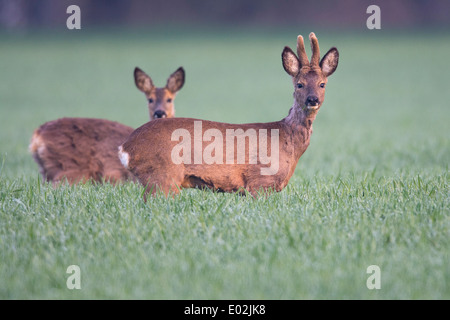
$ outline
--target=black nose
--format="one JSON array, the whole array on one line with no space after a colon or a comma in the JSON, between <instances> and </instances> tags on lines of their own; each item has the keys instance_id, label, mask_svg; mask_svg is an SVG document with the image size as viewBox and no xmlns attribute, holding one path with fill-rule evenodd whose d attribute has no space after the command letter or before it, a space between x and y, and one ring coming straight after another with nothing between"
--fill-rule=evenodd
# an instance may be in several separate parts
<instances>
[{"instance_id":1,"label":"black nose","mask_svg":"<svg viewBox=\"0 0 450 320\"><path fill-rule=\"evenodd\" d=\"M307 105L315 105L319 104L319 100L317 96L311 96L313 95L309 96L308 95L306 102Z\"/></svg>"},{"instance_id":2,"label":"black nose","mask_svg":"<svg viewBox=\"0 0 450 320\"><path fill-rule=\"evenodd\" d=\"M167 117L167 115L164 111L160 110L157 110L154 114L154 118L163 118Z\"/></svg>"}]
</instances>

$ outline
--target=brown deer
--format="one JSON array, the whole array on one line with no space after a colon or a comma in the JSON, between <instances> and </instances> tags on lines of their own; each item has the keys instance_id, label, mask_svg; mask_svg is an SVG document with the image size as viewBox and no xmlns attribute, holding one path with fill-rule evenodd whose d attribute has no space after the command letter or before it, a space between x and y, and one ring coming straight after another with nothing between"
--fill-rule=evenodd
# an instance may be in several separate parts
<instances>
[{"instance_id":1,"label":"brown deer","mask_svg":"<svg viewBox=\"0 0 450 320\"><path fill-rule=\"evenodd\" d=\"M287 184L293 174L299 159L309 145L312 132L312 124L324 100L326 80L337 68L339 56L337 48L332 47L320 61L319 45L315 33L309 35L312 51L311 62L307 58L302 35L297 38L297 56L289 47L285 47L282 53L282 63L285 70L292 78L294 89L294 102L287 117L280 121L267 123L231 124L185 118L162 119L149 122L134 131L119 148L119 157L123 165L131 171L145 187L144 201L149 191L153 194L159 190L167 194L177 194L181 188L208 188L223 192L249 192L254 196L259 191L281 191Z\"/></svg>"},{"instance_id":2,"label":"brown deer","mask_svg":"<svg viewBox=\"0 0 450 320\"><path fill-rule=\"evenodd\" d=\"M34 131L29 148L32 155L39 166L41 173L45 180L56 184L67 179L69 184L84 182L90 179L97 182L108 181L114 183L135 178L120 163L117 153L117 147L133 132L133 128L119 123L103 119L83 118L63 118L47 122ZM150 120L158 118L169 118L174 117L174 98L185 82L185 73L183 68L181 67L171 74L165 87L159 88L155 87L150 77L140 69L136 67L134 71L134 76L136 87L144 93L148 101Z\"/></svg>"}]
</instances>

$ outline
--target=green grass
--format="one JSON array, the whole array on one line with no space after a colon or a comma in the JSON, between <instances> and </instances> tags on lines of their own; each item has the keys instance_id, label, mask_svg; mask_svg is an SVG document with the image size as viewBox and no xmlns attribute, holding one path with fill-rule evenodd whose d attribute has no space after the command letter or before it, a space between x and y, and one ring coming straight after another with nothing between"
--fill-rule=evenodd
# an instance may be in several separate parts
<instances>
[{"instance_id":1,"label":"green grass","mask_svg":"<svg viewBox=\"0 0 450 320\"><path fill-rule=\"evenodd\" d=\"M143 203L141 186L131 183L118 186L90 184L55 188L43 183L27 148L33 130L43 122L65 116L108 118L136 127L148 120L145 97L133 86L132 71L137 65L147 72L158 86L164 85L168 75L182 65L187 73L186 84L175 100L177 115L236 123L274 121L285 117L292 103L292 83L282 69L280 55L284 44L294 47L297 33L307 34L310 30L291 30L266 33L255 31L172 31L162 34L158 31L106 33L85 30L78 33L1 36L0 65L0 149L1 155L0 188L0 299L431 299L450 299L450 259L449 178L450 140L448 123L450 118L448 80L450 65L445 62L450 52L450 34L391 34L387 32L358 34L317 32L323 55L331 45L340 49L340 64L335 74L330 77L324 104L315 122L311 145L299 162L296 172L285 190L262 199L186 189L174 199L157 197ZM77 264L81 269L81 290L68 290L66 268ZM377 264L381 270L381 290L368 290L366 268Z\"/></svg>"}]
</instances>

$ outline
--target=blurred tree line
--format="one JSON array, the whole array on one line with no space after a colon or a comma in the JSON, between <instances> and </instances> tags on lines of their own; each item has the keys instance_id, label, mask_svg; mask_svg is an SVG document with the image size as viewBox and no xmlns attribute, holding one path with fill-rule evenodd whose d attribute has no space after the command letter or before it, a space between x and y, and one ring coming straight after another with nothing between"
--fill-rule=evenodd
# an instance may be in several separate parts
<instances>
[{"instance_id":1,"label":"blurred tree line","mask_svg":"<svg viewBox=\"0 0 450 320\"><path fill-rule=\"evenodd\" d=\"M190 24L198 25L207 24L224 24L258 26L278 26L305 25L313 23L326 27L358 28L365 25L367 17L366 8L373 3L381 7L382 26L405 28L412 27L448 27L450 23L450 1L446 0L339 0L231 0L224 1L209 0L48 0L0 0L0 29L9 30L45 27L48 28L64 26L67 18L66 8L73 3L81 8L82 26L142 26L168 23L177 25Z\"/></svg>"}]
</instances>

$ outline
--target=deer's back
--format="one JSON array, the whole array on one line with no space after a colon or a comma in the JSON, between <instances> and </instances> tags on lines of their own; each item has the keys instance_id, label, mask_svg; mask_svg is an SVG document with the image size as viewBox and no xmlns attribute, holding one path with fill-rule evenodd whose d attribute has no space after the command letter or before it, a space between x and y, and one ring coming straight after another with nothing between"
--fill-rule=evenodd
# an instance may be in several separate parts
<instances>
[{"instance_id":1,"label":"deer's back","mask_svg":"<svg viewBox=\"0 0 450 320\"><path fill-rule=\"evenodd\" d=\"M117 147L127 139L134 129L119 123L102 119L80 118L64 118L44 123L34 132L30 146L30 150L39 166L41 172L46 180L56 182L66 177L70 183L74 183L82 180L91 179L96 181L109 180L122 180L130 178L130 174L121 164L117 155Z\"/></svg>"}]
</instances>

